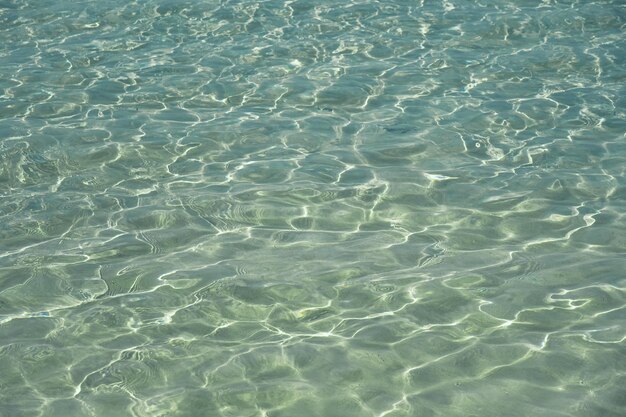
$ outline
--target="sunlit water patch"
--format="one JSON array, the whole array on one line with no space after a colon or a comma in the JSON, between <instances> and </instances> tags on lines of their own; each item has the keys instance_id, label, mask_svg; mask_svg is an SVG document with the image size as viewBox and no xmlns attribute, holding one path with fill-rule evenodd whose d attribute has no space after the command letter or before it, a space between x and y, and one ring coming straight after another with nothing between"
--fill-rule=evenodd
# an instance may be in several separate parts
<instances>
[{"instance_id":1,"label":"sunlit water patch","mask_svg":"<svg viewBox=\"0 0 626 417\"><path fill-rule=\"evenodd\" d=\"M626 413L626 86L626 8L622 1L351 1L228 1L54 2L4 0L0 10L0 416L116 416L385 417L478 416L623 417Z\"/></svg>"}]
</instances>

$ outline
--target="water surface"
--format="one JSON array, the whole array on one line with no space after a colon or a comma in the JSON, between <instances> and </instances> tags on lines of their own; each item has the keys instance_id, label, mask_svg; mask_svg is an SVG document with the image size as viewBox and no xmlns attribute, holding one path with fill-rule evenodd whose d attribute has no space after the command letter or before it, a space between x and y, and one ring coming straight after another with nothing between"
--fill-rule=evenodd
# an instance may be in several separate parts
<instances>
[{"instance_id":1,"label":"water surface","mask_svg":"<svg viewBox=\"0 0 626 417\"><path fill-rule=\"evenodd\" d=\"M621 0L351 1L75 1L5 0L0 3L0 416L45 416L421 417L438 416L623 417L626 413L626 176L626 8Z\"/></svg>"}]
</instances>

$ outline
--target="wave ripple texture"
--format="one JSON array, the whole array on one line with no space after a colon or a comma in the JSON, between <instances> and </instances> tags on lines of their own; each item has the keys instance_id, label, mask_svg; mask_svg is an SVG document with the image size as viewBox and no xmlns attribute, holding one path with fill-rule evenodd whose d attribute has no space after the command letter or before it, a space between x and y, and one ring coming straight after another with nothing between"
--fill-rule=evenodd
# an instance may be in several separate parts
<instances>
[{"instance_id":1,"label":"wave ripple texture","mask_svg":"<svg viewBox=\"0 0 626 417\"><path fill-rule=\"evenodd\" d=\"M124 416L145 417L622 417L626 416L626 8L622 0L387 0L383 1L237 0L54 1L0 0L0 417Z\"/></svg>"}]
</instances>

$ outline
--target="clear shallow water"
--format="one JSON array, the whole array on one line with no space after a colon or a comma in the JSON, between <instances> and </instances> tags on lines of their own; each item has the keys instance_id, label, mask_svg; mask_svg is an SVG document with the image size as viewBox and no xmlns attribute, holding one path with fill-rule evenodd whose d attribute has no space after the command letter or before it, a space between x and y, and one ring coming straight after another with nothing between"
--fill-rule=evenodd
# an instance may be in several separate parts
<instances>
[{"instance_id":1,"label":"clear shallow water","mask_svg":"<svg viewBox=\"0 0 626 417\"><path fill-rule=\"evenodd\" d=\"M0 416L7 416L465 416L626 416L626 260L626 85L626 9L622 1L389 1L382 2L234 1L57 2L0 1Z\"/></svg>"}]
</instances>

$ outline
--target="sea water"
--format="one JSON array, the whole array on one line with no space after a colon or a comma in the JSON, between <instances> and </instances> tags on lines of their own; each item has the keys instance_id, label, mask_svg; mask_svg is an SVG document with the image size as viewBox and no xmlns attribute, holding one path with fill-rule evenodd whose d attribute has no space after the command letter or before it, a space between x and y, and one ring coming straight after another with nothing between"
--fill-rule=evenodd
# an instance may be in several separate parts
<instances>
[{"instance_id":1,"label":"sea water","mask_svg":"<svg viewBox=\"0 0 626 417\"><path fill-rule=\"evenodd\" d=\"M626 6L622 0L519 0L181 1L1 0L0 5L0 417L60 416L405 417L453 416L474 417L624 417L626 413Z\"/></svg>"}]
</instances>

